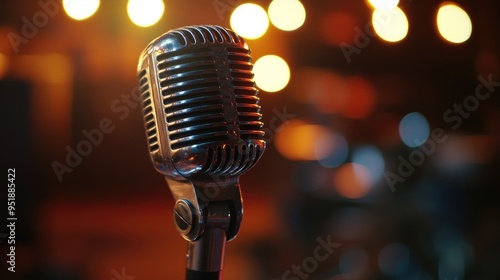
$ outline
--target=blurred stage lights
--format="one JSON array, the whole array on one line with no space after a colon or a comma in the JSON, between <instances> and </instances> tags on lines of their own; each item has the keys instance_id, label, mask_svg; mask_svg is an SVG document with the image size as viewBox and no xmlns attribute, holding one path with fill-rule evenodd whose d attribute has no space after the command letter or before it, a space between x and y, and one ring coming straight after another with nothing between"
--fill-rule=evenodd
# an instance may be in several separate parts
<instances>
[{"instance_id":1,"label":"blurred stage lights","mask_svg":"<svg viewBox=\"0 0 500 280\"><path fill-rule=\"evenodd\" d=\"M304 7L300 1L296 0L273 0L270 4L268 10L270 20L273 25L282 30L287 31L292 31L297 29L302 26L305 20L306 16L306 12Z\"/></svg>"},{"instance_id":2,"label":"blurred stage lights","mask_svg":"<svg viewBox=\"0 0 500 280\"><path fill-rule=\"evenodd\" d=\"M279 153L286 159L296 161L313 161L322 159L328 156L332 148L331 143L323 139L329 139L330 135L330 131L324 126L314 124L310 124L298 119L294 119L279 127L276 132L274 144ZM319 150L317 146L323 144L330 145Z\"/></svg>"},{"instance_id":3,"label":"blurred stage lights","mask_svg":"<svg viewBox=\"0 0 500 280\"><path fill-rule=\"evenodd\" d=\"M377 35L382 39L388 42L397 42L402 40L406 37L409 28L409 24L406 16L404 12L398 7L391 10L387 10L377 9L373 11L372 18L372 24Z\"/></svg>"},{"instance_id":4,"label":"blurred stage lights","mask_svg":"<svg viewBox=\"0 0 500 280\"><path fill-rule=\"evenodd\" d=\"M100 2L99 0L63 0L62 4L64 9L68 16L76 20L83 20L88 18L94 14L97 10L99 8Z\"/></svg>"},{"instance_id":5,"label":"blurred stage lights","mask_svg":"<svg viewBox=\"0 0 500 280\"><path fill-rule=\"evenodd\" d=\"M417 147L421 145L426 142L429 136L430 132L429 125L425 117L421 114L417 112L413 112L408 114L401 119L399 126L399 133L402 140L407 146L412 148Z\"/></svg>"},{"instance_id":6,"label":"blurred stage lights","mask_svg":"<svg viewBox=\"0 0 500 280\"><path fill-rule=\"evenodd\" d=\"M320 159L319 160L319 164L324 167L333 168L339 166L344 163L347 157L348 153L348 144L345 138L340 134L334 132L330 132L332 133L323 139L319 139L316 144L316 155L327 155Z\"/></svg>"},{"instance_id":7,"label":"blurred stage lights","mask_svg":"<svg viewBox=\"0 0 500 280\"><path fill-rule=\"evenodd\" d=\"M141 27L148 27L153 25L158 22L161 18L164 12L165 7L162 0L129 0L127 6L127 10L129 17L134 24Z\"/></svg>"},{"instance_id":8,"label":"blurred stage lights","mask_svg":"<svg viewBox=\"0 0 500 280\"><path fill-rule=\"evenodd\" d=\"M373 183L370 172L365 166L355 163L346 163L336 169L333 178L333 184L338 193L342 196L346 198L354 199L358 199L364 197L369 192L371 187Z\"/></svg>"},{"instance_id":9,"label":"blurred stage lights","mask_svg":"<svg viewBox=\"0 0 500 280\"><path fill-rule=\"evenodd\" d=\"M368 0L368 2L374 9L385 10L391 10L397 7L399 3L399 0Z\"/></svg>"},{"instance_id":10,"label":"blurred stage lights","mask_svg":"<svg viewBox=\"0 0 500 280\"><path fill-rule=\"evenodd\" d=\"M377 147L370 145L365 145L355 148L352 154L352 162L361 165L365 167L370 174L370 178L372 179L372 183L374 183L381 179L385 170L385 164L384 159L381 152ZM355 173L356 171L359 169L355 169ZM364 173L364 170L360 171Z\"/></svg>"},{"instance_id":11,"label":"blurred stage lights","mask_svg":"<svg viewBox=\"0 0 500 280\"><path fill-rule=\"evenodd\" d=\"M436 21L438 30L441 36L446 40L452 43L461 43L466 41L470 38L472 31L472 23L470 18L468 14L463 9L456 5L451 3L440 6L438 11Z\"/></svg>"},{"instance_id":12,"label":"blurred stage lights","mask_svg":"<svg viewBox=\"0 0 500 280\"><path fill-rule=\"evenodd\" d=\"M260 6L256 4L250 3L246 3L237 7L233 12L230 19L230 23L232 30L241 36L247 39L255 39L259 38L264 35L268 28L269 24L269 20L266 11Z\"/></svg>"},{"instance_id":13,"label":"blurred stage lights","mask_svg":"<svg viewBox=\"0 0 500 280\"><path fill-rule=\"evenodd\" d=\"M267 55L260 58L255 62L253 70L255 74L254 78L257 86L261 89L268 92L276 92L281 90L286 87L290 79L290 70L285 60L278 56L274 55Z\"/></svg>"},{"instance_id":14,"label":"blurred stage lights","mask_svg":"<svg viewBox=\"0 0 500 280\"><path fill-rule=\"evenodd\" d=\"M352 119L364 119L371 115L375 106L377 100L377 96L373 84L365 78L358 76L342 76L334 72L319 70L307 70L303 72L299 72L297 77L304 86L299 89L302 93L304 97L304 102L311 103L320 112L330 114L339 114Z\"/></svg>"}]
</instances>

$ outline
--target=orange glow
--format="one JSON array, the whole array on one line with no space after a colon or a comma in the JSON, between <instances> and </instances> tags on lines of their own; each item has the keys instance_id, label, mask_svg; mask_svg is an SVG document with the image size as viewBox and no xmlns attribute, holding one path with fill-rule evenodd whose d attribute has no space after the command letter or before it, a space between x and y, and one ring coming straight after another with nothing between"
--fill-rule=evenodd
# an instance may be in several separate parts
<instances>
[{"instance_id":1,"label":"orange glow","mask_svg":"<svg viewBox=\"0 0 500 280\"><path fill-rule=\"evenodd\" d=\"M5 55L1 53L0 54L0 78L2 78L6 73L8 69L8 57Z\"/></svg>"},{"instance_id":2,"label":"orange glow","mask_svg":"<svg viewBox=\"0 0 500 280\"><path fill-rule=\"evenodd\" d=\"M371 84L366 80L360 77L352 77L347 79L347 82L349 90L349 95L347 107L345 109L344 115L350 118L356 119L360 119L365 118L370 115L373 109L375 102L375 95L374 90Z\"/></svg>"},{"instance_id":3,"label":"orange glow","mask_svg":"<svg viewBox=\"0 0 500 280\"><path fill-rule=\"evenodd\" d=\"M309 124L300 120L292 120L278 128L278 130L275 136L275 145L279 153L284 157L290 160L294 160L298 161L305 160L318 160L327 157L333 148L333 142L328 140L331 136L328 130L322 126Z\"/></svg>"},{"instance_id":4,"label":"orange glow","mask_svg":"<svg viewBox=\"0 0 500 280\"><path fill-rule=\"evenodd\" d=\"M320 73L311 81L308 92L311 94L311 100L318 110L325 113L342 113L347 104L348 100L347 91L345 81L342 77L334 73L324 72L325 73Z\"/></svg>"},{"instance_id":5,"label":"orange glow","mask_svg":"<svg viewBox=\"0 0 500 280\"><path fill-rule=\"evenodd\" d=\"M372 179L368 170L363 165L352 163L347 163L339 167L334 175L333 180L334 185L338 193L344 197L354 199L360 198L366 195L370 189Z\"/></svg>"},{"instance_id":6,"label":"orange glow","mask_svg":"<svg viewBox=\"0 0 500 280\"><path fill-rule=\"evenodd\" d=\"M356 32L355 28L359 25L357 20L351 13L339 12L326 13L321 20L320 27L321 32L319 32L323 39L325 43L336 46L342 43L353 44L356 37Z\"/></svg>"},{"instance_id":7,"label":"orange glow","mask_svg":"<svg viewBox=\"0 0 500 280\"><path fill-rule=\"evenodd\" d=\"M370 82L364 78L355 76L346 78L331 72L319 72L312 76L308 81L309 85L306 90L310 102L315 105L317 109L321 112L332 114L341 114L348 118L357 119L367 118L372 112L376 101L376 97L374 88Z\"/></svg>"}]
</instances>

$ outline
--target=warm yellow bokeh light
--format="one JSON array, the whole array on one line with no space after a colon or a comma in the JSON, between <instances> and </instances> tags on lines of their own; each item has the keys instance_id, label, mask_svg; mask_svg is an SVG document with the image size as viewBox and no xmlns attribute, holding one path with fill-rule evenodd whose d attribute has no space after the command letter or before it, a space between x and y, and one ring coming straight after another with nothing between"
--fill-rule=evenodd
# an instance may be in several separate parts
<instances>
[{"instance_id":1,"label":"warm yellow bokeh light","mask_svg":"<svg viewBox=\"0 0 500 280\"><path fill-rule=\"evenodd\" d=\"M295 119L284 124L278 128L275 137L275 145L279 153L284 157L290 160L300 161L304 160L309 161L316 160L320 160L326 157L330 153L333 148L333 143L329 143L331 147L327 148L318 149L318 145L325 145L325 139L331 139L331 134L329 130L321 125L310 124L301 120Z\"/></svg>"},{"instance_id":2,"label":"warm yellow bokeh light","mask_svg":"<svg viewBox=\"0 0 500 280\"><path fill-rule=\"evenodd\" d=\"M286 31L290 31L295 30L302 26L305 20L306 16L306 12L304 7L300 1L296 0L273 0L270 4L268 10L270 20L274 26L282 30Z\"/></svg>"},{"instance_id":3,"label":"warm yellow bokeh light","mask_svg":"<svg viewBox=\"0 0 500 280\"><path fill-rule=\"evenodd\" d=\"M161 18L164 12L165 7L162 0L129 0L127 6L127 10L129 17L133 23L141 27L148 27L153 25L158 22Z\"/></svg>"},{"instance_id":4,"label":"warm yellow bokeh light","mask_svg":"<svg viewBox=\"0 0 500 280\"><path fill-rule=\"evenodd\" d=\"M64 9L68 15L70 17L76 20L83 20L93 15L97 10L100 4L100 0L63 0L62 4L63 4Z\"/></svg>"},{"instance_id":5,"label":"warm yellow bokeh light","mask_svg":"<svg viewBox=\"0 0 500 280\"><path fill-rule=\"evenodd\" d=\"M472 23L470 18L466 12L455 4L447 4L440 7L437 14L437 25L440 35L446 40L453 43L461 43L469 39L471 35L472 31Z\"/></svg>"},{"instance_id":6,"label":"warm yellow bokeh light","mask_svg":"<svg viewBox=\"0 0 500 280\"><path fill-rule=\"evenodd\" d=\"M278 56L274 55L267 55L260 58L255 62L254 69L254 78L256 83L259 88L265 91L270 92L276 92L282 90L288 83L290 79L290 70L285 60Z\"/></svg>"},{"instance_id":7,"label":"warm yellow bokeh light","mask_svg":"<svg viewBox=\"0 0 500 280\"><path fill-rule=\"evenodd\" d=\"M404 12L398 7L390 11L386 10L380 10L378 9L373 11L372 19L372 23L375 31L380 38L386 41L391 42L397 42L405 38L408 32L409 24L406 16Z\"/></svg>"},{"instance_id":8,"label":"warm yellow bokeh light","mask_svg":"<svg viewBox=\"0 0 500 280\"><path fill-rule=\"evenodd\" d=\"M231 16L230 21L231 28L237 33L241 36L248 39L256 39L264 35L268 28L269 24L269 20L266 12L261 6L251 3L247 3L239 6L234 10Z\"/></svg>"},{"instance_id":9,"label":"warm yellow bokeh light","mask_svg":"<svg viewBox=\"0 0 500 280\"><path fill-rule=\"evenodd\" d=\"M368 0L368 2L374 9L387 10L391 10L397 7L399 3L399 0Z\"/></svg>"}]
</instances>

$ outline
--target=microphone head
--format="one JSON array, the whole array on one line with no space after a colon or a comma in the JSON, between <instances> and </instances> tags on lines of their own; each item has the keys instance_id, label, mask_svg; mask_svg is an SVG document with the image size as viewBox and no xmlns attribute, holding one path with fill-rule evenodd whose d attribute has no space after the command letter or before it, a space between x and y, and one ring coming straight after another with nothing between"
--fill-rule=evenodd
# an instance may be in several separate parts
<instances>
[{"instance_id":1,"label":"microphone head","mask_svg":"<svg viewBox=\"0 0 500 280\"><path fill-rule=\"evenodd\" d=\"M158 171L166 176L175 180L209 180L217 175L236 177L251 168L259 160L265 149L264 133L257 88L253 79L253 66L249 48L242 38L232 31L219 26L201 25L180 28L169 31L151 42L141 54L138 69L138 76L141 94L146 133L151 160Z\"/></svg>"}]
</instances>

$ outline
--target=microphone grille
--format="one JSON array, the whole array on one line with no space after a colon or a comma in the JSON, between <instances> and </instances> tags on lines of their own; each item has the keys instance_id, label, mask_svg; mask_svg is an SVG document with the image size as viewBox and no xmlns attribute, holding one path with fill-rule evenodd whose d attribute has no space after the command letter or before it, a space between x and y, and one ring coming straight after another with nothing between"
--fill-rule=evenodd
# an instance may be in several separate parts
<instances>
[{"instance_id":1,"label":"microphone grille","mask_svg":"<svg viewBox=\"0 0 500 280\"><path fill-rule=\"evenodd\" d=\"M151 158L157 170L167 176L176 177L180 175L186 178L211 174L227 174L236 176L249 169L258 161L265 149L264 133L257 89L254 80L253 67L250 50L244 40L231 30L219 26L202 25L184 27L167 32L150 43L141 56L138 74L146 133Z\"/></svg>"},{"instance_id":2,"label":"microphone grille","mask_svg":"<svg viewBox=\"0 0 500 280\"><path fill-rule=\"evenodd\" d=\"M253 80L253 67L250 51L238 36L230 30L216 26L198 26L179 29L171 32L183 47L176 50L164 52L156 57L159 81L165 119L169 133L170 148L174 150L190 146L213 142L221 142L243 139L262 139L263 135L260 108L257 95L258 91Z\"/></svg>"},{"instance_id":3,"label":"microphone grille","mask_svg":"<svg viewBox=\"0 0 500 280\"><path fill-rule=\"evenodd\" d=\"M228 145L224 146L219 145L215 147L209 147L207 153L207 159L205 164L201 170L201 172L213 174L240 174L251 168L260 158L264 150L262 145L255 144L241 144L232 146Z\"/></svg>"},{"instance_id":4,"label":"microphone grille","mask_svg":"<svg viewBox=\"0 0 500 280\"><path fill-rule=\"evenodd\" d=\"M177 37L179 44L183 46L189 45L193 45L209 43L221 43L238 44L241 40L239 36L231 30L219 26L211 25L201 25L199 26L189 26L171 31L171 34Z\"/></svg>"},{"instance_id":5,"label":"microphone grille","mask_svg":"<svg viewBox=\"0 0 500 280\"><path fill-rule=\"evenodd\" d=\"M149 80L148 79L147 72L145 69L140 72L138 76L141 95L142 104L145 127L147 140L150 153L153 153L159 150L159 142L157 132L157 126L154 113L153 103Z\"/></svg>"}]
</instances>

